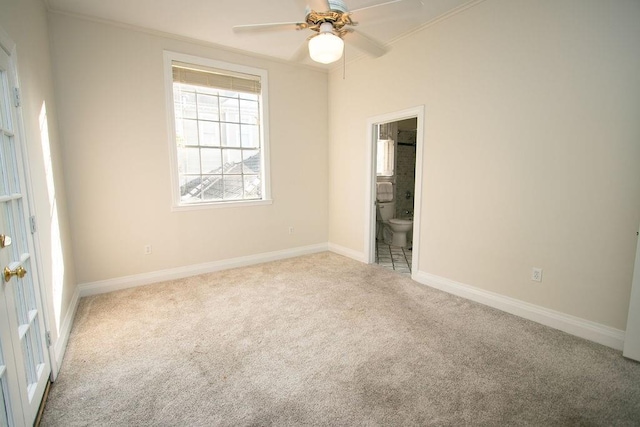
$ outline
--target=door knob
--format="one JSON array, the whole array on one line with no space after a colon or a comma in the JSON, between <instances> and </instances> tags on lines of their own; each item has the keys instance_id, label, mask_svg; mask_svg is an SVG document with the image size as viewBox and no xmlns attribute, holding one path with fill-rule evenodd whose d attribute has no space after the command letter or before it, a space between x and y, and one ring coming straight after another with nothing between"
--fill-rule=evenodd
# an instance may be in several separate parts
<instances>
[{"instance_id":1,"label":"door knob","mask_svg":"<svg viewBox=\"0 0 640 427\"><path fill-rule=\"evenodd\" d=\"M18 278L22 278L26 275L27 271L21 265L14 270L12 270L8 267L4 267L4 278L5 282L9 282L11 280L12 276L17 276Z\"/></svg>"}]
</instances>

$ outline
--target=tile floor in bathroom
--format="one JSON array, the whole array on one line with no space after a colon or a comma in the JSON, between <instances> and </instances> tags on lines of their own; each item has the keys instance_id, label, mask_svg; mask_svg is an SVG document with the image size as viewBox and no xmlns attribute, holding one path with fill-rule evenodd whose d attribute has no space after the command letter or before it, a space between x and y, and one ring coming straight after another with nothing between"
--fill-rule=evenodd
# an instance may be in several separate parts
<instances>
[{"instance_id":1,"label":"tile floor in bathroom","mask_svg":"<svg viewBox=\"0 0 640 427\"><path fill-rule=\"evenodd\" d=\"M376 241L376 263L386 268L396 271L396 272L410 276L411 274L412 250L396 246L391 246L381 241Z\"/></svg>"}]
</instances>

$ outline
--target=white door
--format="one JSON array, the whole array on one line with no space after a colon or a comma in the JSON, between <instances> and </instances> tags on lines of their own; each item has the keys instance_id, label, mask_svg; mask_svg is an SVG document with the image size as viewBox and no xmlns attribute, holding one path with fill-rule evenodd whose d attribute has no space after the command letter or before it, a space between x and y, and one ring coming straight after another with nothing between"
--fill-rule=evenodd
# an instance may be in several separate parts
<instances>
[{"instance_id":1,"label":"white door","mask_svg":"<svg viewBox=\"0 0 640 427\"><path fill-rule=\"evenodd\" d=\"M47 353L41 301L37 279L33 240L30 230L23 155L18 133L17 110L14 103L14 69L8 54L0 46L0 284L0 426L12 426L33 425L51 370L50 362Z\"/></svg>"},{"instance_id":2,"label":"white door","mask_svg":"<svg viewBox=\"0 0 640 427\"><path fill-rule=\"evenodd\" d=\"M623 354L624 356L635 360L640 361L640 238L638 238L637 248L632 283L632 287L629 310L627 327L625 335L625 340Z\"/></svg>"}]
</instances>

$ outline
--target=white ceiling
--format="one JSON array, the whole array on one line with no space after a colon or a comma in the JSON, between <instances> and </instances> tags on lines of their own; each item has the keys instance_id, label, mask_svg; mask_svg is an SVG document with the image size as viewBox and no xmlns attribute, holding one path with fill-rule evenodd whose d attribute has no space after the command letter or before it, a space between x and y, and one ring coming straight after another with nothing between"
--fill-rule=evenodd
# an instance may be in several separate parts
<instances>
[{"instance_id":1,"label":"white ceiling","mask_svg":"<svg viewBox=\"0 0 640 427\"><path fill-rule=\"evenodd\" d=\"M142 28L160 31L272 57L288 60L293 57L309 35L314 34L309 30L291 30L244 34L237 34L232 31L233 25L282 22L304 22L306 4L327 4L321 0L45 0L50 10L74 14L127 24ZM352 18L359 23L357 30L385 45L393 40L469 2L469 0L403 0L396 3L352 14ZM350 11L385 2L390 0L344 0ZM350 58L363 54L355 48L347 45L346 54ZM317 65L308 59L307 63Z\"/></svg>"}]
</instances>

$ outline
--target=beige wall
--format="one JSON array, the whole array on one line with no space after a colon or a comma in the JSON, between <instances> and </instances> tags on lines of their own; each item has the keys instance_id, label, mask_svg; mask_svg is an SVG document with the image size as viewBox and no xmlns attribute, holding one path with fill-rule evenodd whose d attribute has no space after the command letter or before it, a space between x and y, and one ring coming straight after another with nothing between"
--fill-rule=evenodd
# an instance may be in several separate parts
<instances>
[{"instance_id":1,"label":"beige wall","mask_svg":"<svg viewBox=\"0 0 640 427\"><path fill-rule=\"evenodd\" d=\"M42 279L48 294L47 303L50 316L48 328L52 333L52 338L56 340L62 323L69 310L76 284L69 226L67 215L63 170L61 162L60 145L52 73L46 10L41 0L0 0L0 25L16 45L22 104L21 110L25 133L24 137L27 148L38 230L38 240L40 244ZM48 144L41 131L39 118L43 108L45 104L48 132Z\"/></svg>"},{"instance_id":2,"label":"beige wall","mask_svg":"<svg viewBox=\"0 0 640 427\"><path fill-rule=\"evenodd\" d=\"M56 14L50 15L58 106L54 103L45 9L39 0L0 0L0 25L17 42L27 142L34 184L45 284L62 289L57 311L66 314L76 281L82 283L327 242L362 252L367 118L420 105L426 105L421 250L419 270L624 330L627 312L637 227L640 222L640 125L640 60L636 52L640 39L640 4L636 1L603 2L595 0L527 1L487 0L396 43L389 54L376 60L364 59L348 64L346 81L338 70L330 74L328 86L324 72L246 56L220 49ZM268 69L270 85L271 175L274 203L268 206L179 212L170 211L168 143L162 65L163 49ZM47 106L55 200L53 205L47 193L47 164L41 143L38 119L43 100ZM73 232L73 252L67 217L61 157L69 195L68 206ZM544 268L544 282L535 285L529 278L532 266ZM143 245L153 244L153 255L143 256ZM297 230L292 236L286 232L290 224Z\"/></svg>"},{"instance_id":3,"label":"beige wall","mask_svg":"<svg viewBox=\"0 0 640 427\"><path fill-rule=\"evenodd\" d=\"M625 329L640 208L640 60L640 1L562 0L556 1L486 0L394 44L390 53L376 60L364 59L348 64L344 81L340 69L329 74L330 124L330 242L357 251L365 251L363 223L365 186L366 118L425 104L424 167L419 270L616 328ZM544 268L543 283L530 281L531 267Z\"/></svg>"},{"instance_id":4,"label":"beige wall","mask_svg":"<svg viewBox=\"0 0 640 427\"><path fill-rule=\"evenodd\" d=\"M69 213L74 229L73 241L78 282L83 283L323 243L328 241L327 188L328 171L327 150L327 80L325 72L247 56L212 47L52 13L50 17L55 63L56 87L60 94L60 118L69 199ZM169 152L163 64L163 49L269 70L269 96L272 205L172 212L169 165ZM152 244L153 254L144 256L143 250L145 244ZM294 234L288 235L288 226L296 228Z\"/></svg>"}]
</instances>

